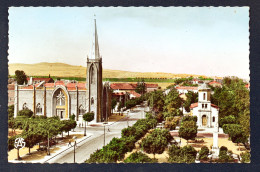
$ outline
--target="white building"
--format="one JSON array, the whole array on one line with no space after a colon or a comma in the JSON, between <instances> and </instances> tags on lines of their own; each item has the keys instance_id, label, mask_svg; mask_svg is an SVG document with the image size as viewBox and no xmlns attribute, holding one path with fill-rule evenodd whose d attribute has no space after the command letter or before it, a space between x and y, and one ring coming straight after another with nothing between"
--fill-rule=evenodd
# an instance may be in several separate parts
<instances>
[{"instance_id":1,"label":"white building","mask_svg":"<svg viewBox=\"0 0 260 172\"><path fill-rule=\"evenodd\" d=\"M198 102L196 103L191 104L190 108L192 117L193 116L197 116L197 126L200 128L211 128L218 124L218 118L219 110L218 106L215 105L211 103L210 98L211 92L210 88L208 88L206 84L202 84L202 85L198 87Z\"/></svg>"},{"instance_id":2,"label":"white building","mask_svg":"<svg viewBox=\"0 0 260 172\"><path fill-rule=\"evenodd\" d=\"M189 92L187 91L190 91L196 93L198 92L198 87L186 86L177 86L175 87L179 93L180 94L185 94Z\"/></svg>"}]
</instances>

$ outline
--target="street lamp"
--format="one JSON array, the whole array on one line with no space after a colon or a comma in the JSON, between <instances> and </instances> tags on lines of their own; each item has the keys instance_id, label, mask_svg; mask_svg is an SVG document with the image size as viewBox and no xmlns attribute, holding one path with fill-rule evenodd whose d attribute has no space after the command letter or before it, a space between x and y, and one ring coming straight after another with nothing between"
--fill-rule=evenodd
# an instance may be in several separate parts
<instances>
[{"instance_id":1,"label":"street lamp","mask_svg":"<svg viewBox=\"0 0 260 172\"><path fill-rule=\"evenodd\" d=\"M73 146L71 143L70 141L68 145L69 146L74 147L74 164L75 162L75 147L77 147L76 141L75 141Z\"/></svg>"},{"instance_id":2,"label":"street lamp","mask_svg":"<svg viewBox=\"0 0 260 172\"><path fill-rule=\"evenodd\" d=\"M104 147L105 145L105 124L107 124L107 122L105 122L103 123L104 127Z\"/></svg>"}]
</instances>

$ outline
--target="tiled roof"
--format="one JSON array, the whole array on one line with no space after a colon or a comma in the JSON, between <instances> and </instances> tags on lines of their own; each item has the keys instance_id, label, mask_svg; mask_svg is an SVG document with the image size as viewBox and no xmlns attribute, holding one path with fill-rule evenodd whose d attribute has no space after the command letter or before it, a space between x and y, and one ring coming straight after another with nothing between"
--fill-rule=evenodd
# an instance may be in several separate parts
<instances>
[{"instance_id":1,"label":"tiled roof","mask_svg":"<svg viewBox=\"0 0 260 172\"><path fill-rule=\"evenodd\" d=\"M145 84L146 86L146 88L157 88L158 86L158 84Z\"/></svg>"},{"instance_id":2,"label":"tiled roof","mask_svg":"<svg viewBox=\"0 0 260 172\"><path fill-rule=\"evenodd\" d=\"M213 81L209 83L209 85L216 84L222 85L221 84L221 83L214 81Z\"/></svg>"},{"instance_id":3,"label":"tiled roof","mask_svg":"<svg viewBox=\"0 0 260 172\"><path fill-rule=\"evenodd\" d=\"M134 95L136 97L141 97L141 94L138 93L134 91L130 91L130 94Z\"/></svg>"},{"instance_id":4,"label":"tiled roof","mask_svg":"<svg viewBox=\"0 0 260 172\"><path fill-rule=\"evenodd\" d=\"M184 86L179 86L175 88L177 89L190 90L198 90L198 87Z\"/></svg>"},{"instance_id":5,"label":"tiled roof","mask_svg":"<svg viewBox=\"0 0 260 172\"><path fill-rule=\"evenodd\" d=\"M134 90L136 88L136 84L124 83L114 83L110 85L111 88L115 90L119 89L120 90Z\"/></svg>"},{"instance_id":6,"label":"tiled roof","mask_svg":"<svg viewBox=\"0 0 260 172\"><path fill-rule=\"evenodd\" d=\"M198 107L198 102L196 103L194 103L190 105L190 109L192 109L196 107ZM211 107L213 107L218 109L220 108L216 105L211 103Z\"/></svg>"},{"instance_id":7,"label":"tiled roof","mask_svg":"<svg viewBox=\"0 0 260 172\"><path fill-rule=\"evenodd\" d=\"M45 81L47 83L51 81L52 80L54 79L50 78L32 78L33 81ZM30 79L28 76L27 78L28 82Z\"/></svg>"}]
</instances>

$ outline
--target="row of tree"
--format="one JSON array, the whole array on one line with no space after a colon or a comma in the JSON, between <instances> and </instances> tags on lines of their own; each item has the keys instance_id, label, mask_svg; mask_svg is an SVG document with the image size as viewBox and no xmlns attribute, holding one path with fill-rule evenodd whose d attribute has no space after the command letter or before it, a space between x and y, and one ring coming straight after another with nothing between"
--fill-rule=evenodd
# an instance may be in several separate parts
<instances>
[{"instance_id":1,"label":"row of tree","mask_svg":"<svg viewBox=\"0 0 260 172\"><path fill-rule=\"evenodd\" d=\"M126 128L121 131L121 138L113 138L107 145L91 154L89 159L85 161L88 163L107 163L116 162L123 159L126 152L130 152L135 146L135 142L145 135L148 130L154 127L157 123L156 119L153 118L151 114L147 114L146 119L140 119L131 127Z\"/></svg>"}]
</instances>

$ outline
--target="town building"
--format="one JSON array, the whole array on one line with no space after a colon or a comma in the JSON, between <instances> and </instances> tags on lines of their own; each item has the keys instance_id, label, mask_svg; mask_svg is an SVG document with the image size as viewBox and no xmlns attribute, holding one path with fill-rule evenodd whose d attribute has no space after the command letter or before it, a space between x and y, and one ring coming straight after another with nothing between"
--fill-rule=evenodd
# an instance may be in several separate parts
<instances>
[{"instance_id":1,"label":"town building","mask_svg":"<svg viewBox=\"0 0 260 172\"><path fill-rule=\"evenodd\" d=\"M211 91L209 87L205 84L203 84L199 87L198 88L198 102L196 103L191 104L190 109L190 110L192 116L197 116L197 126L200 128L211 128L218 124L218 120L219 108L217 105L212 104L210 99Z\"/></svg>"},{"instance_id":2,"label":"town building","mask_svg":"<svg viewBox=\"0 0 260 172\"><path fill-rule=\"evenodd\" d=\"M94 25L95 29L94 34L93 44L91 53L89 57L87 57L87 63L86 82L82 83L66 81L58 81L54 82L50 79L42 80L36 83L37 79L30 79L28 85L15 85L14 98L15 98L14 105L14 116L16 117L19 111L25 109L31 109L35 115L40 115L48 117L58 116L61 119L68 119L71 115L75 114L77 121L82 122L83 120L83 114L87 112L94 112L94 122L99 122L106 121L110 115L111 111L111 92L110 83L106 82L102 83L102 58L99 51L99 47L97 30L96 25L96 20L94 20Z\"/></svg>"},{"instance_id":3,"label":"town building","mask_svg":"<svg viewBox=\"0 0 260 172\"><path fill-rule=\"evenodd\" d=\"M212 81L208 83L210 86L217 87L222 87L222 84L216 81Z\"/></svg>"}]
</instances>

